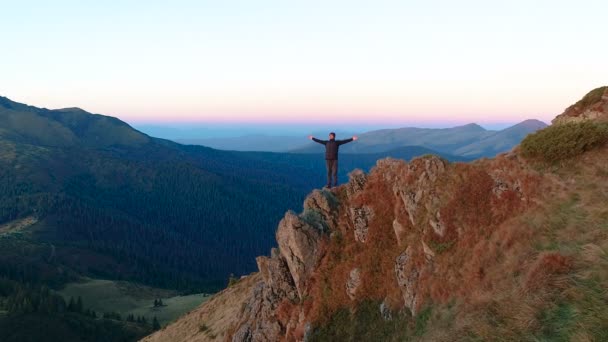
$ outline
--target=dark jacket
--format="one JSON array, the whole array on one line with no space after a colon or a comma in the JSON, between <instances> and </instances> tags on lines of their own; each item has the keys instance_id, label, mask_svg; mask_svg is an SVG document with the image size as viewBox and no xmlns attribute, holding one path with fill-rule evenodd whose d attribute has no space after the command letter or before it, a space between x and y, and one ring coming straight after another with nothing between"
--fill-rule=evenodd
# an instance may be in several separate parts
<instances>
[{"instance_id":1,"label":"dark jacket","mask_svg":"<svg viewBox=\"0 0 608 342\"><path fill-rule=\"evenodd\" d=\"M318 143L325 145L326 150L325 157L326 160L337 160L338 158L338 152L339 146L350 142L354 140L352 138L343 140L322 140L314 138L312 140Z\"/></svg>"}]
</instances>

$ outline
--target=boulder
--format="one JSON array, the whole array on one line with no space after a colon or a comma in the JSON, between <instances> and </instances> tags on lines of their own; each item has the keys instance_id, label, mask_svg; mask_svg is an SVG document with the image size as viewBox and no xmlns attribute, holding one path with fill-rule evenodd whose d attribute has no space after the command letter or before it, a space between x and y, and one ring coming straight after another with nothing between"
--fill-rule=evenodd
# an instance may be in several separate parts
<instances>
[{"instance_id":1,"label":"boulder","mask_svg":"<svg viewBox=\"0 0 608 342\"><path fill-rule=\"evenodd\" d=\"M279 247L280 252L286 263L298 293L299 299L303 298L310 275L321 256L319 245L321 236L321 232L307 223L294 213L289 210L280 222L276 235L276 239Z\"/></svg>"}]
</instances>

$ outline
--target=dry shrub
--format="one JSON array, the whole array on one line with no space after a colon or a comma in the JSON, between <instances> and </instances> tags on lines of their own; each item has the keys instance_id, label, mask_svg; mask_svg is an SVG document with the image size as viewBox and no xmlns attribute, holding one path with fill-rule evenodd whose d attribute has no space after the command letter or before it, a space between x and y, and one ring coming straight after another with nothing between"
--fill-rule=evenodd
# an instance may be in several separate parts
<instances>
[{"instance_id":1,"label":"dry shrub","mask_svg":"<svg viewBox=\"0 0 608 342\"><path fill-rule=\"evenodd\" d=\"M441 208L441 216L447 225L447 231L445 237L440 240L453 240L458 236L460 245L464 247L466 245L470 246L483 235L487 235L485 230L492 224L493 213L492 206L492 189L494 182L488 173L478 168L463 165L455 170L462 178L458 182L456 186L456 190L452 192L452 199L445 206Z\"/></svg>"},{"instance_id":2,"label":"dry shrub","mask_svg":"<svg viewBox=\"0 0 608 342\"><path fill-rule=\"evenodd\" d=\"M534 291L548 286L552 278L556 275L560 275L568 273L572 267L572 262L571 258L562 255L557 252L543 252L538 257L528 272L525 281L525 288L529 291Z\"/></svg>"},{"instance_id":3,"label":"dry shrub","mask_svg":"<svg viewBox=\"0 0 608 342\"><path fill-rule=\"evenodd\" d=\"M282 322L283 324L284 325L291 320L294 313L296 311L297 305L295 304L290 300L286 298L284 298L279 304L275 312L278 321Z\"/></svg>"},{"instance_id":4,"label":"dry shrub","mask_svg":"<svg viewBox=\"0 0 608 342\"><path fill-rule=\"evenodd\" d=\"M386 299L390 306L395 307L401 302L399 290L396 281L385 281L389 279L395 279L394 272L394 261L397 255L402 252L398 246L392 225L395 203L395 199L383 178L382 172L374 172L369 175L364 192L347 204L345 200L341 201L342 205L339 209L339 231L333 233L335 237L327 246L327 250L317 269L313 275L310 298L305 305L305 311L312 322L326 321L339 309L345 307L354 307L359 304L361 300L382 300ZM355 241L352 224L348 215L348 207L359 207L364 205L370 206L374 212L374 218L369 223L368 240L364 243ZM357 291L355 301L351 301L347 294L345 285L351 270L356 267L360 268L362 282Z\"/></svg>"},{"instance_id":5,"label":"dry shrub","mask_svg":"<svg viewBox=\"0 0 608 342\"><path fill-rule=\"evenodd\" d=\"M591 121L583 121L550 126L535 133L529 135L521 142L521 149L523 156L532 159L536 159L550 163L554 163L580 155L587 151L604 144L608 141L608 125L604 123L600 123Z\"/></svg>"}]
</instances>

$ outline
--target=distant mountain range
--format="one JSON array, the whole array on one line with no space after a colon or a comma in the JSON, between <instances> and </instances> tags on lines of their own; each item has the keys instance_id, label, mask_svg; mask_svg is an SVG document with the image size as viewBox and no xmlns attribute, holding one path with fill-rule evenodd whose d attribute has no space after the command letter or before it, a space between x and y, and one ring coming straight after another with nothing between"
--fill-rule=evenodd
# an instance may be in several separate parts
<instances>
[{"instance_id":1,"label":"distant mountain range","mask_svg":"<svg viewBox=\"0 0 608 342\"><path fill-rule=\"evenodd\" d=\"M382 153L404 147L419 146L440 153L472 159L483 157L492 157L499 153L508 151L521 142L525 136L547 126L543 121L530 119L502 130L488 130L474 123L462 126L441 129L431 128L416 128L412 127L375 130L360 134L358 143L346 145L340 149L343 154L360 153ZM222 150L241 151L288 152L297 153L321 153L319 146L308 142L304 135L300 136L288 135L278 136L259 134L230 137L198 138L172 138L167 136L167 132L155 127L142 126L145 131L152 135L162 133L163 137L184 144L200 145ZM325 140L328 132L316 132L315 136ZM353 134L340 132L337 139L344 139L349 137Z\"/></svg>"},{"instance_id":2,"label":"distant mountain range","mask_svg":"<svg viewBox=\"0 0 608 342\"><path fill-rule=\"evenodd\" d=\"M441 129L419 128L409 128L387 129L372 131L359 135L359 140L355 143L345 145L340 148L341 153L377 153L391 150L404 146L419 146L444 153L469 158L490 157L502 152L508 151L521 142L525 136L547 126L544 122L536 120L527 120L500 131L487 130L476 124L471 124L450 128ZM313 142L303 147L291 150L295 153L319 153L319 146ZM337 137L341 140L346 137Z\"/></svg>"}]
</instances>

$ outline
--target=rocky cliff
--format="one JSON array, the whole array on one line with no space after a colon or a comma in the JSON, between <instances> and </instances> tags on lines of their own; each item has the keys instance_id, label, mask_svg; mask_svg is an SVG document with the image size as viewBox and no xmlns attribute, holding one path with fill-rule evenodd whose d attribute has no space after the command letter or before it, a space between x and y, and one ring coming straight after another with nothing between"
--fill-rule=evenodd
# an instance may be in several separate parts
<instances>
[{"instance_id":1,"label":"rocky cliff","mask_svg":"<svg viewBox=\"0 0 608 342\"><path fill-rule=\"evenodd\" d=\"M490 160L485 159L470 163L449 163L437 156L425 156L408 162L391 159L380 160L369 174L354 170L348 183L332 190L315 190L306 199L302 213L288 212L279 224L276 236L278 246L267 256L257 257L259 272L243 280L240 307L231 311L231 320L212 334L206 330L190 331L187 338L174 338L184 322L193 321L199 325L211 320L210 315L192 314L148 338L152 341L179 340L274 341L409 340L488 340L571 339L592 341L605 336L608 329L608 271L608 150L602 146L578 157L566 166L552 166L525 160L517 149ZM216 296L216 301L235 296L230 288ZM224 309L216 307L216 315Z\"/></svg>"},{"instance_id":2,"label":"rocky cliff","mask_svg":"<svg viewBox=\"0 0 608 342\"><path fill-rule=\"evenodd\" d=\"M551 123L556 124L571 122L578 122L588 120L608 121L608 86L604 86L595 89L590 92L584 97L581 100L567 108L564 112L556 117Z\"/></svg>"}]
</instances>

